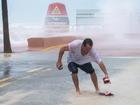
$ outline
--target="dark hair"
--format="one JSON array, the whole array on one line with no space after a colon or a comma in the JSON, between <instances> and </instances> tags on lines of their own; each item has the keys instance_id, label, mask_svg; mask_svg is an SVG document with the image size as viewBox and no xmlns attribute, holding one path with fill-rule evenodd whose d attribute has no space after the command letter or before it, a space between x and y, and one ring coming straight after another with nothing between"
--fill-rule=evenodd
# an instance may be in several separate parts
<instances>
[{"instance_id":1,"label":"dark hair","mask_svg":"<svg viewBox=\"0 0 140 105\"><path fill-rule=\"evenodd\" d=\"M84 39L84 40L82 44L85 46L88 44L88 45L92 46L93 44L93 43L92 39L88 38Z\"/></svg>"}]
</instances>

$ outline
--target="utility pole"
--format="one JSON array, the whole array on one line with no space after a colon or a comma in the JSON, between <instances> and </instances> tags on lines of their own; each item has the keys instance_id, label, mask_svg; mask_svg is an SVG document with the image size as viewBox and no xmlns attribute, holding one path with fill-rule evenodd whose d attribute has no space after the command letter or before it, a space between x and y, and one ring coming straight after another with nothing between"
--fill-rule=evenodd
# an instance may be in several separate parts
<instances>
[{"instance_id":1,"label":"utility pole","mask_svg":"<svg viewBox=\"0 0 140 105\"><path fill-rule=\"evenodd\" d=\"M1 0L2 2L2 12L3 26L3 38L4 42L3 40L4 44L4 53L12 53L11 44L10 43L9 32L9 28L8 24L9 26L8 21L8 13L7 4L7 0Z\"/></svg>"}]
</instances>

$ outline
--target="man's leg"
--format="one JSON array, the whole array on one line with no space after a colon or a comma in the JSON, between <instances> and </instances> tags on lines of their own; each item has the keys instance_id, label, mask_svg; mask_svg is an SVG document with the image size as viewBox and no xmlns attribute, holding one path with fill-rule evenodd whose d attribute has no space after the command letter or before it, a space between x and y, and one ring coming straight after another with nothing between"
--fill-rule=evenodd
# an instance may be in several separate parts
<instances>
[{"instance_id":1,"label":"man's leg","mask_svg":"<svg viewBox=\"0 0 140 105\"><path fill-rule=\"evenodd\" d=\"M77 94L80 95L80 90L79 85L78 74L77 76L78 72L78 65L76 63L72 62L68 64L68 67L70 71L72 74L72 78L74 85L76 89Z\"/></svg>"},{"instance_id":2,"label":"man's leg","mask_svg":"<svg viewBox=\"0 0 140 105\"><path fill-rule=\"evenodd\" d=\"M95 72L94 72L90 74L91 79L95 87L97 93L98 92L99 92L98 82L97 77Z\"/></svg>"},{"instance_id":3,"label":"man's leg","mask_svg":"<svg viewBox=\"0 0 140 105\"><path fill-rule=\"evenodd\" d=\"M72 73L72 79L76 89L76 92L79 96L80 94L79 81L78 78L77 73Z\"/></svg>"},{"instance_id":4,"label":"man's leg","mask_svg":"<svg viewBox=\"0 0 140 105\"><path fill-rule=\"evenodd\" d=\"M93 68L91 63L88 63L81 65L80 68L87 73L89 73L92 81L95 87L97 93L99 90L98 85L97 76L96 76L94 68Z\"/></svg>"}]
</instances>

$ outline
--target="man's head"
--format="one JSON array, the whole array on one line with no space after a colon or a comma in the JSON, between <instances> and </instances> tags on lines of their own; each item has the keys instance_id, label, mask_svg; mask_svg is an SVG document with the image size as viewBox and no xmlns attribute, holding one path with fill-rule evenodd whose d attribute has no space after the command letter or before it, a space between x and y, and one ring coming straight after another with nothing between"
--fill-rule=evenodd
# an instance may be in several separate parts
<instances>
[{"instance_id":1,"label":"man's head","mask_svg":"<svg viewBox=\"0 0 140 105\"><path fill-rule=\"evenodd\" d=\"M82 44L81 50L83 54L88 54L88 53L91 49L93 45L93 43L92 39L88 38L84 39L84 40Z\"/></svg>"}]
</instances>

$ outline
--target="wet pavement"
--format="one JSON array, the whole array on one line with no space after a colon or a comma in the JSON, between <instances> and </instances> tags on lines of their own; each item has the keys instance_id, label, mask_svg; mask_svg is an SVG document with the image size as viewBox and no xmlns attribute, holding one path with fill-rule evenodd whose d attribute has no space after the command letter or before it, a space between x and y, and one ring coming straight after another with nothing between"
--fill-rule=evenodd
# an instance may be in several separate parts
<instances>
[{"instance_id":1,"label":"wet pavement","mask_svg":"<svg viewBox=\"0 0 140 105\"><path fill-rule=\"evenodd\" d=\"M66 57L66 53L63 60L64 65L64 69L60 71L56 69L55 64L57 57L58 51L56 50L45 52L33 52L17 53L7 56L3 56L3 54L0 54L1 61L0 62L1 69L0 70L0 75L2 79L5 75L10 78L5 82L0 82L0 105L93 105L91 104L98 105L135 105L140 104L139 98L140 96L140 92L137 91L140 87L138 83L140 80L139 71L140 57L103 57L103 60L105 63L109 72L112 81L112 85L111 89L115 95L114 97L108 98L101 96L97 95L94 88L92 83L89 77L85 72L79 71L79 78L82 95L78 97L75 93L74 87L72 82L70 73L67 68ZM98 77L99 85L102 91L105 89L104 85L102 81L103 74L97 65L93 63L95 69Z\"/></svg>"}]
</instances>

